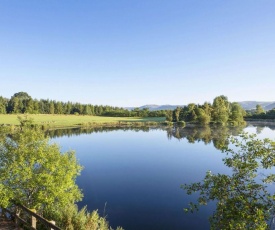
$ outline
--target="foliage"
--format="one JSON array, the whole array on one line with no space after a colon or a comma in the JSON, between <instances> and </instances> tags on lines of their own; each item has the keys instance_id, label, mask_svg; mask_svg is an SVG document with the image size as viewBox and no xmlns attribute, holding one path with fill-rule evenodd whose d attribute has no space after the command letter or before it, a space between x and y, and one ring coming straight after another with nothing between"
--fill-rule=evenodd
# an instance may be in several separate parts
<instances>
[{"instance_id":1,"label":"foliage","mask_svg":"<svg viewBox=\"0 0 275 230\"><path fill-rule=\"evenodd\" d=\"M166 129L168 138L170 139L173 137L179 139L177 140L186 139L189 143L202 142L208 144L212 142L215 148L219 149L220 150L222 149L229 144L228 137L228 135L232 135L236 136L240 134L242 131L242 127L238 126L234 127L220 126L201 126L187 127L183 128L175 126L175 127L168 128Z\"/></svg>"},{"instance_id":2,"label":"foliage","mask_svg":"<svg viewBox=\"0 0 275 230\"><path fill-rule=\"evenodd\" d=\"M223 151L228 155L223 160L226 166L232 168L232 175L218 174L213 174L209 171L202 182L182 185L182 188L186 190L189 195L195 192L199 192L198 204L190 203L190 207L185 210L190 211L198 210L199 205L205 205L212 201L216 201L216 210L210 219L211 229L268 229L267 223L275 212L275 197L274 193L269 193L267 185L275 182L275 174L270 173L271 168L275 167L275 144L270 140L266 139L262 140L256 139L256 135L241 134L241 141L237 138L231 138L230 143L234 146L232 149L224 145ZM262 176L262 170L266 170L266 173L269 173Z\"/></svg>"},{"instance_id":3,"label":"foliage","mask_svg":"<svg viewBox=\"0 0 275 230\"><path fill-rule=\"evenodd\" d=\"M257 104L256 107L256 113L257 115L262 114L265 112L261 105Z\"/></svg>"},{"instance_id":4,"label":"foliage","mask_svg":"<svg viewBox=\"0 0 275 230\"><path fill-rule=\"evenodd\" d=\"M8 104L8 100L0 96L0 114L6 114L7 111L6 110Z\"/></svg>"},{"instance_id":5,"label":"foliage","mask_svg":"<svg viewBox=\"0 0 275 230\"><path fill-rule=\"evenodd\" d=\"M216 97L213 102L213 110L212 112L213 122L217 124L223 125L227 124L227 122L229 118L229 103L226 97L224 96L218 96L220 97Z\"/></svg>"},{"instance_id":6,"label":"foliage","mask_svg":"<svg viewBox=\"0 0 275 230\"><path fill-rule=\"evenodd\" d=\"M249 117L248 115L247 118L260 119L270 119L274 120L275 118L275 108L273 109L265 112L261 112L261 113L255 111L255 113L254 113L250 111Z\"/></svg>"},{"instance_id":7,"label":"foliage","mask_svg":"<svg viewBox=\"0 0 275 230\"><path fill-rule=\"evenodd\" d=\"M230 121L232 125L236 126L237 125L243 125L245 123L244 118L245 114L246 114L243 108L238 103L234 102L235 103L231 103L231 110L229 118L229 122Z\"/></svg>"},{"instance_id":8,"label":"foliage","mask_svg":"<svg viewBox=\"0 0 275 230\"><path fill-rule=\"evenodd\" d=\"M211 116L208 114L207 114L205 110L201 108L198 108L197 111L198 116L197 116L198 118L197 119L200 124L205 125L209 124L210 122Z\"/></svg>"},{"instance_id":9,"label":"foliage","mask_svg":"<svg viewBox=\"0 0 275 230\"><path fill-rule=\"evenodd\" d=\"M39 211L45 208L56 207L60 207L80 200L82 195L75 182L76 176L79 175L82 167L77 162L75 155L72 151L61 154L60 149L56 144L50 144L49 139L44 137L44 133L33 126L30 120L20 119L20 131L10 135L6 135L5 138L1 138L0 149L0 195L2 199L0 201L0 206L7 206L11 200L22 204L30 208L34 208Z\"/></svg>"},{"instance_id":10,"label":"foliage","mask_svg":"<svg viewBox=\"0 0 275 230\"><path fill-rule=\"evenodd\" d=\"M148 107L141 110L137 108L131 111L120 107L86 104L68 102L64 102L52 100L43 100L45 99L38 100L34 99L25 92L15 93L10 99L5 99L0 96L0 114L6 114L4 113L13 114L25 114L23 113L32 114L72 114L87 115L100 116L123 117L165 117L165 110L155 111L149 111Z\"/></svg>"},{"instance_id":11,"label":"foliage","mask_svg":"<svg viewBox=\"0 0 275 230\"><path fill-rule=\"evenodd\" d=\"M85 207L80 210L79 211L77 205L71 204L68 205L58 210L53 211L51 210L45 210L43 215L49 219L55 219L58 224L58 226L65 230L111 230L112 228L110 227L108 222L105 217L101 217L96 210L89 213ZM116 230L124 230L120 227L117 227Z\"/></svg>"},{"instance_id":12,"label":"foliage","mask_svg":"<svg viewBox=\"0 0 275 230\"><path fill-rule=\"evenodd\" d=\"M34 209L45 218L54 219L57 225L64 229L85 230L111 230L106 218L100 217L96 210L89 214L85 207L79 211L77 207L74 203L81 200L82 196L81 192L75 182L77 176L79 175L82 168L77 161L74 152L61 153L59 147L55 144L49 143L49 139L45 137L43 132L34 125L32 119L19 118L20 130L12 134L8 134L8 129L2 128L0 135L0 207L6 207L16 203L23 204L29 208ZM44 229L41 225L37 229ZM120 227L116 230L123 230Z\"/></svg>"},{"instance_id":13,"label":"foliage","mask_svg":"<svg viewBox=\"0 0 275 230\"><path fill-rule=\"evenodd\" d=\"M215 98L212 105L206 102L202 105L198 105L191 103L186 106L182 107L183 108L178 107L171 113L167 112L166 119L174 122L183 121L187 122L196 123L204 126L210 124L210 123L220 125L225 125L230 124L234 126L241 125L245 124L244 118L245 112L239 104L235 102L231 104L226 97L222 95Z\"/></svg>"},{"instance_id":14,"label":"foliage","mask_svg":"<svg viewBox=\"0 0 275 230\"><path fill-rule=\"evenodd\" d=\"M168 122L172 122L173 120L173 112L171 111L167 111L166 114L166 121Z\"/></svg>"}]
</instances>

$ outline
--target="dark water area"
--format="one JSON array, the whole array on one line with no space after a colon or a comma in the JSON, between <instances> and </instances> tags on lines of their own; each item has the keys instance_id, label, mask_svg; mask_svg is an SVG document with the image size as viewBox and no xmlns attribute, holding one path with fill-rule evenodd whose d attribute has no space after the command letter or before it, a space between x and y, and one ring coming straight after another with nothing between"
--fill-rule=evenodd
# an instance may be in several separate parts
<instances>
[{"instance_id":1,"label":"dark water area","mask_svg":"<svg viewBox=\"0 0 275 230\"><path fill-rule=\"evenodd\" d=\"M51 133L52 141L56 142L62 146L62 151L75 150L80 163L84 167L81 176L77 179L77 183L84 193L84 200L79 203L79 207L87 206L88 210L98 210L101 215L105 215L113 228L117 226L133 230L138 229L149 230L156 229L210 229L208 218L212 214L215 208L215 204L209 204L193 214L184 212L184 208L188 207L188 203L197 199L196 195L189 196L180 186L185 183L190 183L200 181L204 178L206 171L210 170L214 173L230 173L230 169L225 166L221 160L225 157L220 148L228 143L228 135L238 136L243 131L251 133L258 133L259 137L275 138L275 132L270 127L251 126L244 128L236 128L230 129L225 127L215 128L208 127L204 128L195 127L185 128L142 128L136 129L128 128L120 129L106 128L85 130L81 129L69 130L58 130Z\"/></svg>"}]
</instances>

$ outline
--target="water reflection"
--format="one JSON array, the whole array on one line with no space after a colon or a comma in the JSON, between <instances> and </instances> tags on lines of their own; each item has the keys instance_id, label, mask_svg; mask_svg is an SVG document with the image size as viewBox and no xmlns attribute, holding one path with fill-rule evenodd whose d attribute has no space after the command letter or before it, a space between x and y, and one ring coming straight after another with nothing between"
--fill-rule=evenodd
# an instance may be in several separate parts
<instances>
[{"instance_id":1,"label":"water reflection","mask_svg":"<svg viewBox=\"0 0 275 230\"><path fill-rule=\"evenodd\" d=\"M138 132L141 131L145 132L149 132L151 128L149 127L97 127L93 128L77 128L63 129L47 130L46 133L51 138L61 137L65 136L69 137L74 136L78 136L84 134L100 133L107 132L117 131L118 130L127 131L129 130Z\"/></svg>"},{"instance_id":2,"label":"water reflection","mask_svg":"<svg viewBox=\"0 0 275 230\"><path fill-rule=\"evenodd\" d=\"M197 203L190 203L190 207L185 210L190 211L198 210L199 205L206 205L211 201L216 201L216 209L210 219L211 229L269 229L267 222L273 217L275 210L275 194L273 189L270 189L272 184L274 185L275 181L274 167L275 165L275 143L268 139L258 139L255 134L242 134L237 138L230 137L229 141L232 147L223 146L221 150L227 154L223 160L224 164L232 170L231 175L220 173L214 174L209 170L202 181L183 185L182 188L190 195L196 192L199 196Z\"/></svg>"},{"instance_id":3,"label":"water reflection","mask_svg":"<svg viewBox=\"0 0 275 230\"><path fill-rule=\"evenodd\" d=\"M167 129L167 135L168 139L174 138L181 139L187 139L189 143L193 143L202 141L206 144L208 144L212 142L215 147L215 148L220 149L223 147L228 145L228 136L237 136L243 131L244 127L232 127L234 128L220 126L216 127L213 127L207 126L205 127L190 127L182 128L174 127L176 128Z\"/></svg>"},{"instance_id":4,"label":"water reflection","mask_svg":"<svg viewBox=\"0 0 275 230\"><path fill-rule=\"evenodd\" d=\"M107 128L54 130L48 133L52 138L59 137L58 141L67 148L75 149L81 162L84 166L84 172L78 180L79 185L83 190L85 195L82 205L87 205L91 210L96 209L101 210L108 201L107 211L111 225L121 225L127 229L207 229L208 218L216 208L208 204L203 211L196 214L184 214L183 209L193 198L185 194L179 187L181 183L191 183L203 179L206 171L210 170L221 175L230 175L230 169L223 165L221 159L226 156L220 153L222 148L228 146L228 135L238 136L243 130L260 133L262 137L275 128L269 125L269 129L263 129L266 125L259 126L241 127L230 128L226 127L187 127L183 128L173 127L140 127L136 128L130 127L119 128L115 127ZM238 204L243 205L249 204L250 200L244 200L241 195L227 201L223 207L223 217L227 213L236 211L232 205L239 197ZM232 189L240 178L234 177L224 182L232 182ZM220 180L219 193L227 190ZM78 136L74 138L66 138L66 137ZM137 216L139 220L135 221Z\"/></svg>"},{"instance_id":5,"label":"water reflection","mask_svg":"<svg viewBox=\"0 0 275 230\"><path fill-rule=\"evenodd\" d=\"M183 127L173 127L140 127L136 128L132 127L124 127L120 128L116 127L101 127L85 129L83 128L63 129L51 130L46 133L52 138L60 137L65 136L69 137L74 136L78 136L84 134L101 133L106 132L119 131L117 130L124 131L147 132L151 130L162 130L167 132L167 137L170 141L173 138L180 140L184 140L184 139L188 140L188 143L204 142L206 144L214 143L215 148L220 149L223 147L228 145L228 136L237 136L243 131L244 127L227 127L219 126L215 127L205 126L199 127L195 126L182 128Z\"/></svg>"},{"instance_id":6,"label":"water reflection","mask_svg":"<svg viewBox=\"0 0 275 230\"><path fill-rule=\"evenodd\" d=\"M245 127L256 127L256 134L261 134L265 127L269 128L271 130L275 130L275 124L268 122L247 122L247 126L232 127L220 126L188 126L183 128L175 126L173 127L166 127L162 126L150 127L106 127L84 128L75 128L63 129L47 130L46 133L51 138L61 137L65 136L69 137L74 136L78 136L84 134L100 133L104 133L121 130L122 131L148 132L151 130L162 130L167 132L167 137L170 141L170 139L175 138L179 140L184 139L188 140L188 143L204 142L206 144L210 144L212 141L215 148L220 149L223 147L228 145L228 136L237 136L244 131Z\"/></svg>"}]
</instances>

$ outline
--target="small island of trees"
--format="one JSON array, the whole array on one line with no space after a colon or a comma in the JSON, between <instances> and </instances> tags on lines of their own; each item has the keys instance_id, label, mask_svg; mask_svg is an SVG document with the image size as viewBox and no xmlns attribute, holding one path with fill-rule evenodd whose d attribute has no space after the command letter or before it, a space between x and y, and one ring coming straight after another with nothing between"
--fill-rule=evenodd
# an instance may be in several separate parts
<instances>
[{"instance_id":1,"label":"small island of trees","mask_svg":"<svg viewBox=\"0 0 275 230\"><path fill-rule=\"evenodd\" d=\"M215 98L212 104L206 102L202 105L198 105L191 103L186 106L182 107L177 107L175 110L167 112L166 120L173 122L189 122L203 125L207 125L211 123L213 124L224 125L228 124L236 126L237 125L241 125L245 124L244 117L246 114L245 110L236 102L230 103L227 98L227 97L222 95Z\"/></svg>"}]
</instances>

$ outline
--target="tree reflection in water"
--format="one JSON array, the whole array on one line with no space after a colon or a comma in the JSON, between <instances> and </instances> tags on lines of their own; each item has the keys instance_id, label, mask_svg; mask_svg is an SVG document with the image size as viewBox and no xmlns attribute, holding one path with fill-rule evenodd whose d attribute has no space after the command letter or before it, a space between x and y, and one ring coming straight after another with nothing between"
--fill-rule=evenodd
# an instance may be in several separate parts
<instances>
[{"instance_id":1,"label":"tree reflection in water","mask_svg":"<svg viewBox=\"0 0 275 230\"><path fill-rule=\"evenodd\" d=\"M188 194L199 193L198 203L190 203L190 207L185 210L190 211L198 210L200 205L206 205L212 201L216 201L216 210L210 218L211 229L269 229L268 222L274 213L275 202L275 194L270 192L270 184L275 183L275 175L270 172L275 164L275 148L273 142L267 139L263 140L259 140L253 135L242 134L244 127L236 127L232 128L226 127L213 127L209 126L203 127L193 127L180 128L178 127L141 127L136 128L130 127L119 128L115 127L108 128L78 129L59 130L49 131L51 137L78 135L85 133L87 134L101 132L107 132L121 130L128 130L148 132L154 129L166 130L168 139L176 138L180 140L185 139L190 143L193 143L202 141L206 144L213 143L214 147L227 154L223 160L225 165L233 170L231 175L221 174L214 174L207 172L203 182L181 185ZM263 128L257 128L256 132L260 133ZM274 126L269 128L274 130Z\"/></svg>"},{"instance_id":2,"label":"tree reflection in water","mask_svg":"<svg viewBox=\"0 0 275 230\"><path fill-rule=\"evenodd\" d=\"M208 126L203 126L199 127L196 126L192 127L187 127L183 128L175 127L168 129L167 130L167 135L168 139L174 138L181 139L187 139L189 143L193 143L197 142L202 141L206 144L213 142L213 144L217 149L221 149L229 144L228 140L228 136L232 135L235 136L239 135L243 130L244 127L232 127L218 126L214 127Z\"/></svg>"},{"instance_id":3,"label":"tree reflection in water","mask_svg":"<svg viewBox=\"0 0 275 230\"><path fill-rule=\"evenodd\" d=\"M275 166L275 146L273 141L267 139L261 140L257 139L255 135L241 134L239 139L231 137L229 140L230 146L225 145L220 149L228 155L223 159L225 165L233 170L231 175L219 174L213 174L209 171L202 182L182 185L182 187L189 195L198 192L199 196L196 204L192 203L185 211L191 211L198 210L199 205L206 205L211 201L216 201L216 210L210 218L211 229L268 229L269 225L267 223L271 218L274 213L275 201L275 194L269 192L268 184L273 184L275 181L275 175L269 170Z\"/></svg>"}]
</instances>

